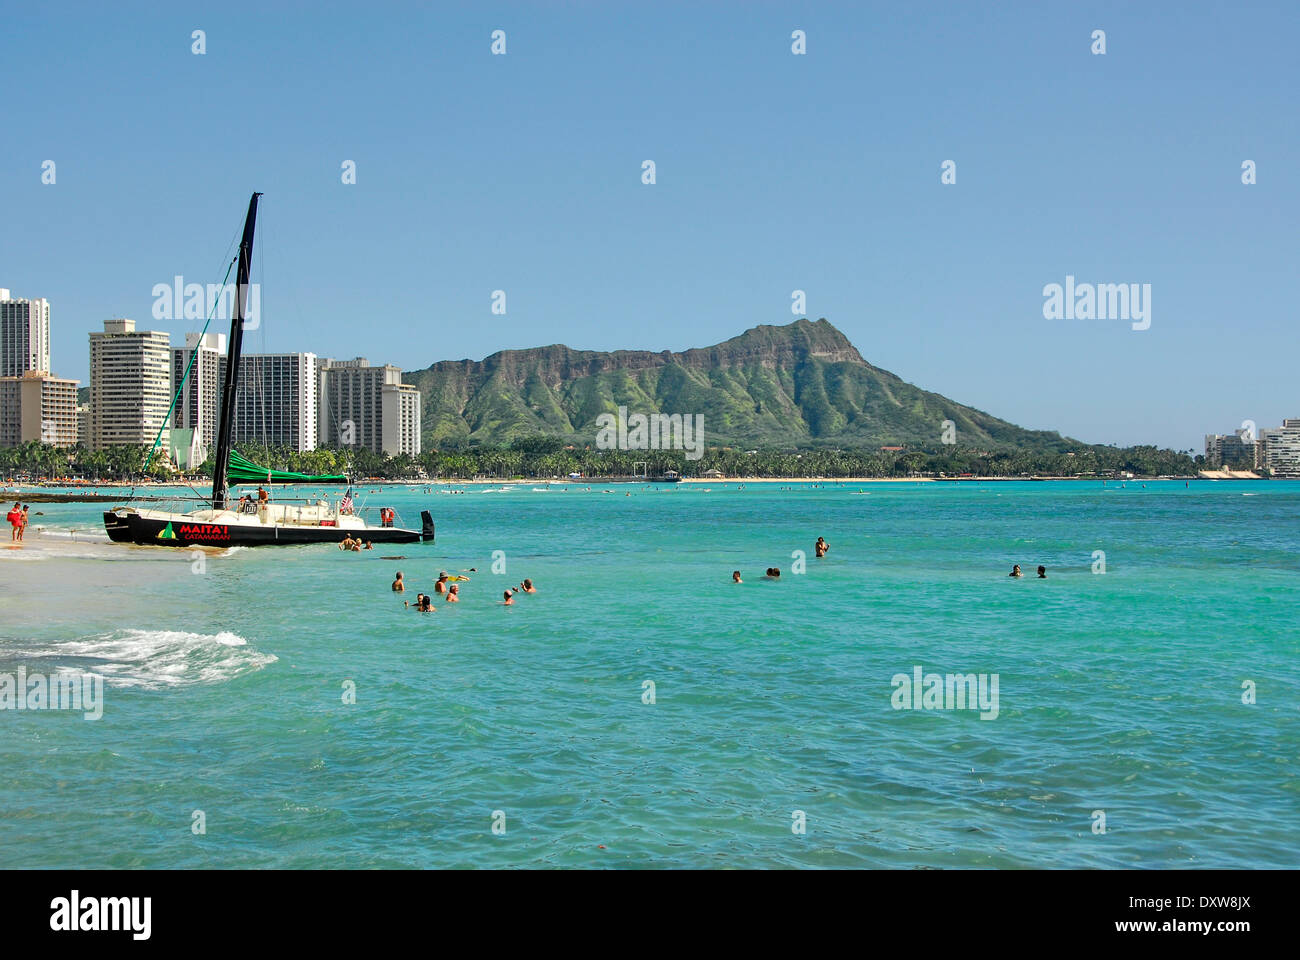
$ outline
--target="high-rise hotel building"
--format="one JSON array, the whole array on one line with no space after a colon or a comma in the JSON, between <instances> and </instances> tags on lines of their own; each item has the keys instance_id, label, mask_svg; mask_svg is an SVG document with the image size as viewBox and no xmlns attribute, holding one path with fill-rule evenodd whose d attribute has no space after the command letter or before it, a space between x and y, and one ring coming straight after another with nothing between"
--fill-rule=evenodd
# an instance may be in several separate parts
<instances>
[{"instance_id":1,"label":"high-rise hotel building","mask_svg":"<svg viewBox=\"0 0 1300 960\"><path fill-rule=\"evenodd\" d=\"M95 450L117 445L136 445L151 446L163 425L171 403L172 391L172 356L168 333L160 331L136 331L134 320L120 318L104 321L104 331L90 333L90 434L86 441ZM167 431L162 430L162 450L170 449L170 438Z\"/></svg>"},{"instance_id":2,"label":"high-rise hotel building","mask_svg":"<svg viewBox=\"0 0 1300 960\"><path fill-rule=\"evenodd\" d=\"M233 432L234 442L249 441L274 447L287 447L299 452L313 450L317 447L319 374L317 354L311 353L283 353L279 354L246 354L241 357L236 399ZM224 384L225 357L220 364Z\"/></svg>"},{"instance_id":3,"label":"high-rise hotel building","mask_svg":"<svg viewBox=\"0 0 1300 960\"><path fill-rule=\"evenodd\" d=\"M220 406L220 397L226 369L226 334L187 333L185 346L171 349L173 391L185 380L182 395L176 402L171 424L175 429L196 431L195 442L206 449L216 443Z\"/></svg>"},{"instance_id":4,"label":"high-rise hotel building","mask_svg":"<svg viewBox=\"0 0 1300 960\"><path fill-rule=\"evenodd\" d=\"M47 373L51 370L50 312L49 302L44 299L12 299L9 289L0 288L0 377L21 377L26 371L43 371Z\"/></svg>"},{"instance_id":5,"label":"high-rise hotel building","mask_svg":"<svg viewBox=\"0 0 1300 960\"><path fill-rule=\"evenodd\" d=\"M1260 430L1260 444L1262 448L1262 465L1268 468L1274 478L1300 479L1300 419L1284 419L1281 427Z\"/></svg>"},{"instance_id":6,"label":"high-rise hotel building","mask_svg":"<svg viewBox=\"0 0 1300 960\"><path fill-rule=\"evenodd\" d=\"M393 365L373 366L363 357L347 361L328 359L321 362L320 385L319 441L322 446L361 447L389 456L404 454L415 456L420 453L420 395L416 387L401 383L401 369Z\"/></svg>"}]
</instances>

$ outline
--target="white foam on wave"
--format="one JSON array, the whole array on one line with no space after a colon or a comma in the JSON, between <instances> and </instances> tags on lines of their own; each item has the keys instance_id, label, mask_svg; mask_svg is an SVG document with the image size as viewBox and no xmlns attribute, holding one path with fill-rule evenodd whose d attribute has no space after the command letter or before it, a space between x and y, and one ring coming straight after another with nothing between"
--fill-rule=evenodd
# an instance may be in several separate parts
<instances>
[{"instance_id":1,"label":"white foam on wave","mask_svg":"<svg viewBox=\"0 0 1300 960\"><path fill-rule=\"evenodd\" d=\"M0 661L26 661L30 671L33 660L48 661L50 670L58 669L102 675L110 686L160 689L225 682L275 663L278 658L251 648L245 639L233 633L202 634L183 631L129 629L77 640L41 643L32 645L0 643Z\"/></svg>"}]
</instances>

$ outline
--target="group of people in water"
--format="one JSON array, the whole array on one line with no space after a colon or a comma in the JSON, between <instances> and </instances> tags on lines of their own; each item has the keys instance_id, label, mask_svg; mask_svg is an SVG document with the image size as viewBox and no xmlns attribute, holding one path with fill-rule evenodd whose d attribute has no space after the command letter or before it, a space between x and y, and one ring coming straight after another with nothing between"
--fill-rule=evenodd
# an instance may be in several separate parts
<instances>
[{"instance_id":1,"label":"group of people in water","mask_svg":"<svg viewBox=\"0 0 1300 960\"><path fill-rule=\"evenodd\" d=\"M339 550L358 552L362 550L373 550L373 543L369 541L363 541L360 537L354 538L349 535L339 544Z\"/></svg>"},{"instance_id":2,"label":"group of people in water","mask_svg":"<svg viewBox=\"0 0 1300 960\"><path fill-rule=\"evenodd\" d=\"M829 545L824 538L819 536L814 547L815 557L819 559L825 557L829 550ZM781 570L777 567L768 567L764 574L764 579L775 581L780 579L781 575ZM732 572L732 582L737 584L744 583L741 573L738 569Z\"/></svg>"},{"instance_id":3,"label":"group of people in water","mask_svg":"<svg viewBox=\"0 0 1300 960\"><path fill-rule=\"evenodd\" d=\"M470 582L469 576L459 575L450 575L445 571L441 571L433 586L434 594L441 595L446 603L456 603L460 601L459 582ZM520 593L535 594L537 590L530 578L525 578L519 586L504 590L501 605L514 605L514 594ZM404 606L420 612L434 612L433 595L418 592L415 602L404 601ZM397 571L390 590L395 593L404 593L406 588L402 571ZM469 572L477 572L475 568L470 568Z\"/></svg>"},{"instance_id":4,"label":"group of people in water","mask_svg":"<svg viewBox=\"0 0 1300 960\"><path fill-rule=\"evenodd\" d=\"M7 514L7 518L11 525L11 541L21 542L28 522L28 510L29 506L16 502Z\"/></svg>"},{"instance_id":5,"label":"group of people in water","mask_svg":"<svg viewBox=\"0 0 1300 960\"><path fill-rule=\"evenodd\" d=\"M1016 564L1008 576L1014 578L1021 578L1023 575L1020 564ZM1047 579L1045 566L1039 565L1037 568L1037 579Z\"/></svg>"}]
</instances>

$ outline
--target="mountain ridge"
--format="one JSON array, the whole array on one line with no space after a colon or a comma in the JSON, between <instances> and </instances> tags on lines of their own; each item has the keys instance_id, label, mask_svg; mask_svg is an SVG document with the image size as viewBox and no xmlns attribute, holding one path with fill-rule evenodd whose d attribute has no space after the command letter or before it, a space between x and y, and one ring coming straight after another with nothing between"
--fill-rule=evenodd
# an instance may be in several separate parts
<instances>
[{"instance_id":1,"label":"mountain ridge","mask_svg":"<svg viewBox=\"0 0 1300 960\"><path fill-rule=\"evenodd\" d=\"M1028 430L937 393L922 389L867 361L843 333L825 319L800 319L785 325L758 325L718 344L679 351L579 350L560 344L500 351L480 360L443 360L402 377L422 392L422 441L427 446L463 442L499 445L526 436L553 436L588 445L594 441L596 417L624 406L633 413L703 414L708 445L790 446L867 445L941 446L945 420L953 421L956 443L994 448L1062 449L1077 443L1054 432Z\"/></svg>"}]
</instances>

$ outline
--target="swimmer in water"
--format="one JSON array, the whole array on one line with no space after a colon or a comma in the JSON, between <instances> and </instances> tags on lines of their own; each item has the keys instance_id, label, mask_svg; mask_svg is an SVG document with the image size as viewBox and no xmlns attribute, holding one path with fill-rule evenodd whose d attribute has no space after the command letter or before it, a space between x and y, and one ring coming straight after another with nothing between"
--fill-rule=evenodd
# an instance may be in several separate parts
<instances>
[{"instance_id":1,"label":"swimmer in water","mask_svg":"<svg viewBox=\"0 0 1300 960\"><path fill-rule=\"evenodd\" d=\"M766 572L765 577L769 579L776 580L780 578L781 574L779 568L774 567L772 568L768 568Z\"/></svg>"},{"instance_id":2,"label":"swimmer in water","mask_svg":"<svg viewBox=\"0 0 1300 960\"><path fill-rule=\"evenodd\" d=\"M435 593L442 594L446 593L448 576L445 571L441 571L438 578L435 583L434 589Z\"/></svg>"},{"instance_id":3,"label":"swimmer in water","mask_svg":"<svg viewBox=\"0 0 1300 960\"><path fill-rule=\"evenodd\" d=\"M458 584L450 584L446 598L446 602L450 603L453 602L459 602L458 589Z\"/></svg>"},{"instance_id":4,"label":"swimmer in water","mask_svg":"<svg viewBox=\"0 0 1300 960\"><path fill-rule=\"evenodd\" d=\"M815 554L817 558L824 557L829 550L829 546L825 540L819 536L815 545Z\"/></svg>"},{"instance_id":5,"label":"swimmer in water","mask_svg":"<svg viewBox=\"0 0 1300 960\"><path fill-rule=\"evenodd\" d=\"M530 578L525 578L518 589L523 592L532 594L537 592Z\"/></svg>"},{"instance_id":6,"label":"swimmer in water","mask_svg":"<svg viewBox=\"0 0 1300 960\"><path fill-rule=\"evenodd\" d=\"M1009 575L1011 577L1015 578L1019 578L1023 576L1020 565L1013 565L1013 569Z\"/></svg>"},{"instance_id":7,"label":"swimmer in water","mask_svg":"<svg viewBox=\"0 0 1300 960\"><path fill-rule=\"evenodd\" d=\"M737 571L733 571L732 578L732 582L738 584L743 582L740 571L736 570Z\"/></svg>"},{"instance_id":8,"label":"swimmer in water","mask_svg":"<svg viewBox=\"0 0 1300 960\"><path fill-rule=\"evenodd\" d=\"M1045 566L1040 565L1037 569L1037 579L1045 579L1047 578Z\"/></svg>"},{"instance_id":9,"label":"swimmer in water","mask_svg":"<svg viewBox=\"0 0 1300 960\"><path fill-rule=\"evenodd\" d=\"M504 591L502 605L513 605L514 603L513 593L509 590Z\"/></svg>"},{"instance_id":10,"label":"swimmer in water","mask_svg":"<svg viewBox=\"0 0 1300 960\"><path fill-rule=\"evenodd\" d=\"M403 575L401 571L397 571L395 579L390 587L393 592L404 592L405 588L404 586Z\"/></svg>"}]
</instances>

